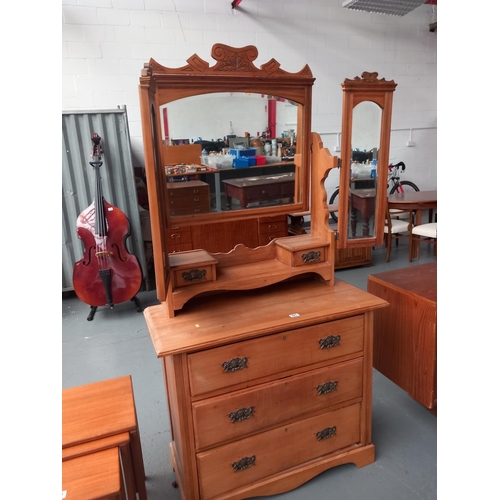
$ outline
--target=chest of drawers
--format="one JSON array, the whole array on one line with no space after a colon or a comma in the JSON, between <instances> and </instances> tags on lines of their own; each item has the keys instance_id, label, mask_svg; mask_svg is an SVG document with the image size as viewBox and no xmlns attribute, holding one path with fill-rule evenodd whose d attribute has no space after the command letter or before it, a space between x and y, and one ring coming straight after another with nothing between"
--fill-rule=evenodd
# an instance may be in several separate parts
<instances>
[{"instance_id":1,"label":"chest of drawers","mask_svg":"<svg viewBox=\"0 0 500 500\"><path fill-rule=\"evenodd\" d=\"M385 301L340 281L331 287L314 280L295 280L258 290L244 291L195 299L174 318L166 318L163 305L146 308L145 317L157 355L162 361L168 400L172 438L170 453L182 497L186 500L211 499L241 499L255 496L276 494L293 489L326 469L349 462L361 467L374 461L374 447L371 441L371 404L373 311L387 305Z\"/></svg>"},{"instance_id":2,"label":"chest of drawers","mask_svg":"<svg viewBox=\"0 0 500 500\"><path fill-rule=\"evenodd\" d=\"M195 180L195 181L180 182L174 183L167 183L167 205L170 216L175 216L186 215L210 212L210 198L209 185L204 182Z\"/></svg>"},{"instance_id":3,"label":"chest of drawers","mask_svg":"<svg viewBox=\"0 0 500 500\"><path fill-rule=\"evenodd\" d=\"M287 219L286 215L281 215L277 216L260 217L258 220L258 227L259 245L266 245L275 238L287 236Z\"/></svg>"}]
</instances>

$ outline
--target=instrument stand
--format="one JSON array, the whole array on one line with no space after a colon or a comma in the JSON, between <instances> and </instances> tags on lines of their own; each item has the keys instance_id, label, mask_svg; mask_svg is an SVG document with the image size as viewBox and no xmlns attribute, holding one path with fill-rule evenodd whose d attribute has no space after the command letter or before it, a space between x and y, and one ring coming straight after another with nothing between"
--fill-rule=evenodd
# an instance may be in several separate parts
<instances>
[{"instance_id":1,"label":"instrument stand","mask_svg":"<svg viewBox=\"0 0 500 500\"><path fill-rule=\"evenodd\" d=\"M129 300L135 303L137 312L142 312L143 310L139 300L136 295L134 297ZM87 318L87 321L92 321L93 319L98 306L91 306L91 310ZM114 305L115 304L110 304L110 309L113 309Z\"/></svg>"}]
</instances>

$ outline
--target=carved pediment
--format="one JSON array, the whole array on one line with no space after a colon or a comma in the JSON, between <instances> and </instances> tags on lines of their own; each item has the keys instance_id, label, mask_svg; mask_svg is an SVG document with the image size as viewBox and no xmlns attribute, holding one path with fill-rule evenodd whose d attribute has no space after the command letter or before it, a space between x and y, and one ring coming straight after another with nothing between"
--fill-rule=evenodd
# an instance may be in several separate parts
<instances>
[{"instance_id":1,"label":"carved pediment","mask_svg":"<svg viewBox=\"0 0 500 500\"><path fill-rule=\"evenodd\" d=\"M172 68L164 66L152 59L145 64L141 76L148 77L160 75L185 74L219 75L222 73L229 73L237 75L268 76L311 77L312 73L308 65L304 66L302 70L296 73L290 73L285 71L280 68L280 63L273 58L259 68L252 63L258 58L258 51L256 47L251 45L239 48L237 48L222 44L215 44L212 48L211 56L217 62L212 66L196 54L192 55L187 61L187 65L179 68Z\"/></svg>"},{"instance_id":2,"label":"carved pediment","mask_svg":"<svg viewBox=\"0 0 500 500\"><path fill-rule=\"evenodd\" d=\"M387 87L387 90L394 90L397 85L394 80L388 81L384 78L378 78L378 72L368 72L366 71L361 74L361 77L357 76L353 79L345 79L342 84L343 90L350 89L354 87L360 88L367 87L381 89Z\"/></svg>"}]
</instances>

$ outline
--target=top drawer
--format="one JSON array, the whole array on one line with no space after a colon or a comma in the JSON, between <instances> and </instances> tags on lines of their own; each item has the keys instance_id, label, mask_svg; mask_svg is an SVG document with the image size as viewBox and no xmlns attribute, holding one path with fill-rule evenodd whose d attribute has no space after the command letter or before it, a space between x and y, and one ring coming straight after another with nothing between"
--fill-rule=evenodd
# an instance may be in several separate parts
<instances>
[{"instance_id":1,"label":"top drawer","mask_svg":"<svg viewBox=\"0 0 500 500\"><path fill-rule=\"evenodd\" d=\"M195 196L209 193L209 186L207 183L200 181L185 181L187 182L167 183L167 195L169 199L174 199L183 198L187 196Z\"/></svg>"},{"instance_id":2,"label":"top drawer","mask_svg":"<svg viewBox=\"0 0 500 500\"><path fill-rule=\"evenodd\" d=\"M194 396L238 384L245 383L264 377L274 375L278 376L286 371L320 362L326 361L363 350L363 315L353 317L288 331L188 355L188 360L191 394Z\"/></svg>"}]
</instances>

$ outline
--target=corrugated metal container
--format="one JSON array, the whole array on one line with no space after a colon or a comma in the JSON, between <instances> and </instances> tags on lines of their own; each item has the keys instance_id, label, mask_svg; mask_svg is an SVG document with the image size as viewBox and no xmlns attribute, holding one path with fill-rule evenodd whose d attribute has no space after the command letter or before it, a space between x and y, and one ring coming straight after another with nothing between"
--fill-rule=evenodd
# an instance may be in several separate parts
<instances>
[{"instance_id":1,"label":"corrugated metal container","mask_svg":"<svg viewBox=\"0 0 500 500\"><path fill-rule=\"evenodd\" d=\"M67 111L62 113L62 211L63 215L62 228L62 291L73 291L73 264L82 258L84 247L76 232L76 223L78 216L94 201L95 181L94 168L89 164L92 160L92 147L91 136L96 132L101 138L102 153L100 173L102 181L102 190L105 200L125 213L130 223L130 236L126 241L127 251L137 257L142 269L143 277L143 289L150 290L145 248L141 230L141 224L130 144L127 116L125 105L113 110Z\"/></svg>"}]
</instances>

